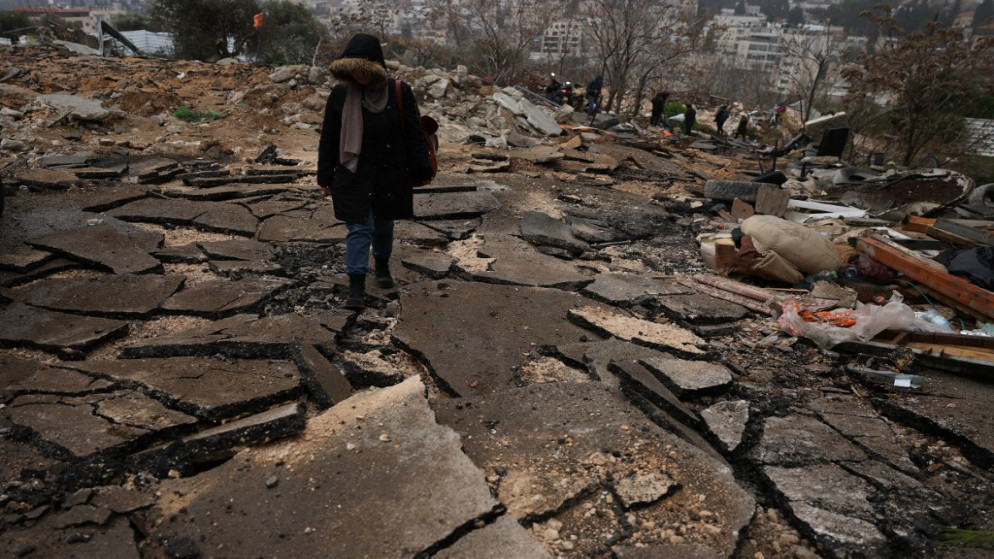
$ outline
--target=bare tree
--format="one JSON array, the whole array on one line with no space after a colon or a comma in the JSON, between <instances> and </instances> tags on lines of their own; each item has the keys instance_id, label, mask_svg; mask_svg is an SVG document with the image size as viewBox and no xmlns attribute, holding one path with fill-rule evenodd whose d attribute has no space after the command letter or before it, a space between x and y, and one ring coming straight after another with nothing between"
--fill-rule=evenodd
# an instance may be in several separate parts
<instances>
[{"instance_id":1,"label":"bare tree","mask_svg":"<svg viewBox=\"0 0 994 559\"><path fill-rule=\"evenodd\" d=\"M637 111L647 87L660 79L671 62L701 46L703 37L700 22L696 16L673 5L659 0L589 0L580 12L587 23L587 33L591 39L595 56L603 61L606 79L610 85L610 94L604 106L620 113L626 99L631 102L630 112Z\"/></svg>"},{"instance_id":2,"label":"bare tree","mask_svg":"<svg viewBox=\"0 0 994 559\"><path fill-rule=\"evenodd\" d=\"M496 84L518 83L527 72L529 55L535 44L535 38L543 32L562 4L561 0L465 0L458 2L451 0L442 0L433 6L447 21L451 39L457 51L461 53L466 64L477 74L491 77Z\"/></svg>"},{"instance_id":3,"label":"bare tree","mask_svg":"<svg viewBox=\"0 0 994 559\"><path fill-rule=\"evenodd\" d=\"M865 14L882 28L881 36L894 38L883 42L876 52L864 54L860 64L848 68L842 73L851 85L849 103L854 104L874 97L886 99L889 107L888 116L896 138L903 165L911 165L919 153L928 147L935 149L945 148L952 139L949 132L962 128L964 115L968 114L969 104L978 98L977 91L991 90L994 71L994 37L980 37L971 42L963 41L962 29L942 27L934 21L923 29L904 35L886 9L882 14Z\"/></svg>"},{"instance_id":4,"label":"bare tree","mask_svg":"<svg viewBox=\"0 0 994 559\"><path fill-rule=\"evenodd\" d=\"M803 100L803 121L809 120L814 106L823 106L828 94L828 82L831 78L834 69L838 66L839 54L843 44L843 38L837 35L833 35L831 25L826 25L821 33L790 30L783 33L780 38L780 46L785 55L780 62L780 74L788 77L790 97Z\"/></svg>"},{"instance_id":5,"label":"bare tree","mask_svg":"<svg viewBox=\"0 0 994 559\"><path fill-rule=\"evenodd\" d=\"M417 67L446 66L450 61L452 54L452 49L443 43L429 38L414 38L405 41L406 49L403 61L410 66Z\"/></svg>"}]
</instances>

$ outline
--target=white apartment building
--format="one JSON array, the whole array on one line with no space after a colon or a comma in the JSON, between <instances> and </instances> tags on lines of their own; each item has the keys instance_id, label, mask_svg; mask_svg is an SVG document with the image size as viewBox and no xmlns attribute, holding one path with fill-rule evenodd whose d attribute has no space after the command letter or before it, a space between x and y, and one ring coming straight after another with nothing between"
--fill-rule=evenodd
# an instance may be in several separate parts
<instances>
[{"instance_id":1,"label":"white apartment building","mask_svg":"<svg viewBox=\"0 0 994 559\"><path fill-rule=\"evenodd\" d=\"M779 43L782 29L779 25L767 23L763 15L737 15L723 13L714 18L713 23L725 27L725 32L718 43L718 52L727 57L731 57L736 67L768 71L772 71L776 68L783 53L779 47Z\"/></svg>"},{"instance_id":2,"label":"white apartment building","mask_svg":"<svg viewBox=\"0 0 994 559\"><path fill-rule=\"evenodd\" d=\"M532 58L540 58L544 56L557 56L566 54L575 55L587 54L587 46L584 40L584 32L581 24L577 19L572 20L563 20L552 22L543 33L536 38L536 43Z\"/></svg>"}]
</instances>

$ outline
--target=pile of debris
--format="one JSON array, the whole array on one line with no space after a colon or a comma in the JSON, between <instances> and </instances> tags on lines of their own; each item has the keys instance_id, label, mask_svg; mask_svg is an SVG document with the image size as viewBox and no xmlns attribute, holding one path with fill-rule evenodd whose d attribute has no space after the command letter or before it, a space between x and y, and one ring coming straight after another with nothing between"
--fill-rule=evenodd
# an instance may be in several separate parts
<instances>
[{"instance_id":1,"label":"pile of debris","mask_svg":"<svg viewBox=\"0 0 994 559\"><path fill-rule=\"evenodd\" d=\"M844 170L825 140L769 151L716 136L675 137L631 123L608 131L580 125L564 110L551 112L517 89L496 90L466 73L395 67L442 126L441 172L434 185L415 190L415 219L397 224L394 289L371 288L368 309L347 311L343 256L345 229L314 182L317 133L331 83L320 69L90 58L33 47L6 50L0 83L3 126L0 171L13 190L0 228L0 547L22 557L82 554L106 556L290 555L488 557L704 556L733 557L955 556L959 550L933 542L942 525L990 530L993 453L987 362L872 337L854 308L862 303L872 319L908 319L902 305L916 302L904 283L868 281L892 265L926 293L926 282L941 276L929 299L945 291L958 314L978 310L976 298L957 302L952 281L893 239L918 227L935 240L964 224L912 215L960 208L978 189L949 171ZM825 351L818 337L833 328L860 334ZM173 114L178 107L223 117L188 123Z\"/></svg>"}]
</instances>

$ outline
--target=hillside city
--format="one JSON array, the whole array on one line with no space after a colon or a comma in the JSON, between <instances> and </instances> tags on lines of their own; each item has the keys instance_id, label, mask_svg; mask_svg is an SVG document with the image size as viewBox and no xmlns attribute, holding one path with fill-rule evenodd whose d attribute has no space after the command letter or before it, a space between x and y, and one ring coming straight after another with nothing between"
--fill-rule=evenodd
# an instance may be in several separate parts
<instances>
[{"instance_id":1,"label":"hillside city","mask_svg":"<svg viewBox=\"0 0 994 559\"><path fill-rule=\"evenodd\" d=\"M881 40L870 26L859 20L859 11L873 7L873 2L816 0L794 2L763 0L757 4L717 0L669 0L648 3L647 13L658 19L660 34L682 32L672 22L684 17L711 39L705 48L673 55L685 62L694 57L691 67L712 69L703 73L711 83L697 83L703 78L685 70L672 74L661 72L666 83L652 84L671 90L707 90L722 93L721 74L741 88L753 87L754 81L773 97L752 100L759 105L795 95L800 75L820 72L826 99L841 99L849 89L841 74L844 63L825 64L819 60L830 56L834 61L851 61L854 54L875 48ZM495 31L521 35L535 33L525 44L528 60L544 72L553 72L582 85L599 73L591 20L599 10L628 10L624 2L614 3L603 0L578 0L566 3L462 0L407 0L396 2L377 0L294 0L334 32L348 21L363 21L390 37L402 37L435 47L462 47L451 25L455 13L473 35ZM932 19L961 30L964 43L994 34L991 0L957 0L945 3L905 0L895 5L892 16L904 29L916 29ZM149 0L73 0L59 4L48 0L0 0L0 10L24 11L34 15L55 14L68 23L80 25L85 33L95 34L99 19L111 21L122 14L148 12ZM168 54L170 42L160 34L136 36L133 31L128 37L161 54ZM469 68L484 76L483 68Z\"/></svg>"}]
</instances>

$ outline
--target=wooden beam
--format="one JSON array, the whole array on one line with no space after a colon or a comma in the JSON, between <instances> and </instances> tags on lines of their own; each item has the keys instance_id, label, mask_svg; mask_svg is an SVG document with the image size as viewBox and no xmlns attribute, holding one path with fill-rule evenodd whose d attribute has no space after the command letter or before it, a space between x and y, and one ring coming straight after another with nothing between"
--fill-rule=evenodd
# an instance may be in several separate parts
<instances>
[{"instance_id":1,"label":"wooden beam","mask_svg":"<svg viewBox=\"0 0 994 559\"><path fill-rule=\"evenodd\" d=\"M877 237L868 237L857 240L857 250L868 255L877 261L903 274L907 277L956 303L955 307L970 309L972 315L994 318L994 294L961 278L952 275L945 271L944 267L933 262L929 264L924 258L905 249L892 245Z\"/></svg>"},{"instance_id":2,"label":"wooden beam","mask_svg":"<svg viewBox=\"0 0 994 559\"><path fill-rule=\"evenodd\" d=\"M951 220L941 218L936 221L934 227L943 231L957 235L957 236L969 239L974 242L977 246L994 246L994 236L985 230L961 224Z\"/></svg>"},{"instance_id":3,"label":"wooden beam","mask_svg":"<svg viewBox=\"0 0 994 559\"><path fill-rule=\"evenodd\" d=\"M941 229L935 226L931 226L926 229L926 234L934 239L938 240L958 249L968 249L984 246L973 239L965 237L953 232Z\"/></svg>"}]
</instances>

